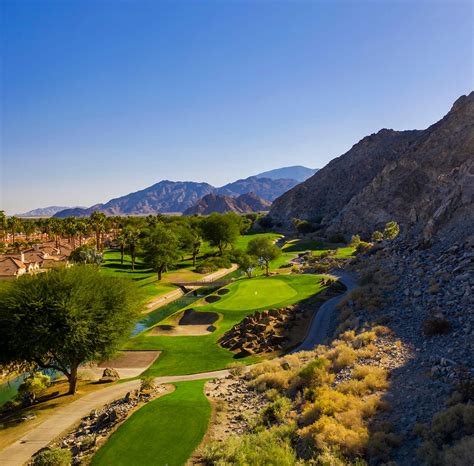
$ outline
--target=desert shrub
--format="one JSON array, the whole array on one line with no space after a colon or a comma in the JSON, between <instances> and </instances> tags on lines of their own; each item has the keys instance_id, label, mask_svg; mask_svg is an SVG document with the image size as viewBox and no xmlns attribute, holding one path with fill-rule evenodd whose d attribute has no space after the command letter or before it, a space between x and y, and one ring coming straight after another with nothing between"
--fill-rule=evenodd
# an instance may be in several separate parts
<instances>
[{"instance_id":1,"label":"desert shrub","mask_svg":"<svg viewBox=\"0 0 474 466\"><path fill-rule=\"evenodd\" d=\"M362 365L354 367L352 374L354 378L340 383L338 387L339 390L344 393L349 393L357 395L363 395L375 391L385 389L388 387L387 377L387 373L385 369L376 366Z\"/></svg>"},{"instance_id":2,"label":"desert shrub","mask_svg":"<svg viewBox=\"0 0 474 466\"><path fill-rule=\"evenodd\" d=\"M443 466L465 466L471 464L473 460L474 444L474 436L465 436L451 446L445 449L442 456Z\"/></svg>"},{"instance_id":3,"label":"desert shrub","mask_svg":"<svg viewBox=\"0 0 474 466\"><path fill-rule=\"evenodd\" d=\"M338 390L345 394L351 394L360 396L364 395L368 392L368 388L363 380L350 379L342 382L338 385Z\"/></svg>"},{"instance_id":4,"label":"desert shrub","mask_svg":"<svg viewBox=\"0 0 474 466\"><path fill-rule=\"evenodd\" d=\"M283 390L289 387L289 381L292 376L292 372L281 369L280 371L276 372L272 372L264 373L258 376L253 380L249 381L249 386L261 392L270 389L274 389Z\"/></svg>"},{"instance_id":5,"label":"desert shrub","mask_svg":"<svg viewBox=\"0 0 474 466\"><path fill-rule=\"evenodd\" d=\"M291 387L294 391L303 387L317 388L324 384L331 383L334 379L334 375L329 372L329 361L324 358L317 358L302 368L297 375L292 381Z\"/></svg>"},{"instance_id":6,"label":"desert shrub","mask_svg":"<svg viewBox=\"0 0 474 466\"><path fill-rule=\"evenodd\" d=\"M341 343L327 353L327 357L332 361L332 368L336 371L340 371L340 370L353 364L356 359L357 355L356 351L351 347L346 344Z\"/></svg>"},{"instance_id":7,"label":"desert shrub","mask_svg":"<svg viewBox=\"0 0 474 466\"><path fill-rule=\"evenodd\" d=\"M33 464L35 466L67 466L71 464L72 458L71 452L67 449L55 448L44 450L39 453L34 457Z\"/></svg>"},{"instance_id":8,"label":"desert shrub","mask_svg":"<svg viewBox=\"0 0 474 466\"><path fill-rule=\"evenodd\" d=\"M392 240L396 238L400 232L400 228L397 222L393 221L391 221L386 223L385 228L383 232L383 238L387 240Z\"/></svg>"},{"instance_id":9,"label":"desert shrub","mask_svg":"<svg viewBox=\"0 0 474 466\"><path fill-rule=\"evenodd\" d=\"M140 391L149 391L154 389L155 387L155 385L154 378L148 376L146 377L141 378L140 389Z\"/></svg>"},{"instance_id":10,"label":"desert shrub","mask_svg":"<svg viewBox=\"0 0 474 466\"><path fill-rule=\"evenodd\" d=\"M384 239L383 234L383 233L377 230L372 233L372 238L371 236L372 241L377 242L379 242L383 240Z\"/></svg>"},{"instance_id":11,"label":"desert shrub","mask_svg":"<svg viewBox=\"0 0 474 466\"><path fill-rule=\"evenodd\" d=\"M353 235L349 244L349 245L353 247L357 247L360 244L361 240L360 235Z\"/></svg>"},{"instance_id":12,"label":"desert shrub","mask_svg":"<svg viewBox=\"0 0 474 466\"><path fill-rule=\"evenodd\" d=\"M341 412L348 409L354 400L346 395L327 386L316 391L313 397L313 403L306 403L301 415L301 419L304 424L307 425L312 423L319 419L321 415L327 415L332 416L336 413Z\"/></svg>"},{"instance_id":13,"label":"desert shrub","mask_svg":"<svg viewBox=\"0 0 474 466\"><path fill-rule=\"evenodd\" d=\"M374 311L379 309L382 305L383 301L379 290L372 286L364 286L353 289L348 295L347 299L352 301L356 309L360 310L365 309L369 311Z\"/></svg>"},{"instance_id":14,"label":"desert shrub","mask_svg":"<svg viewBox=\"0 0 474 466\"><path fill-rule=\"evenodd\" d=\"M374 344L370 343L369 344L357 350L357 357L360 358L372 358L376 355L378 350L376 346Z\"/></svg>"},{"instance_id":15,"label":"desert shrub","mask_svg":"<svg viewBox=\"0 0 474 466\"><path fill-rule=\"evenodd\" d=\"M373 326L372 331L375 332L376 336L381 336L388 335L392 333L392 331L389 327L381 325L378 325L374 327Z\"/></svg>"},{"instance_id":16,"label":"desert shrub","mask_svg":"<svg viewBox=\"0 0 474 466\"><path fill-rule=\"evenodd\" d=\"M245 365L240 363L234 362L235 363L230 363L227 367L231 375L235 377L242 375L245 369Z\"/></svg>"},{"instance_id":17,"label":"desert shrub","mask_svg":"<svg viewBox=\"0 0 474 466\"><path fill-rule=\"evenodd\" d=\"M422 435L425 440L417 451L417 456L423 464L434 465L446 465L457 464L462 465L470 463L460 463L447 462L454 459L458 454L461 459L466 454L465 448L472 447L472 441L465 440L474 436L474 406L470 404L465 404L459 403L444 410L434 415L430 428L417 429L419 435Z\"/></svg>"},{"instance_id":18,"label":"desert shrub","mask_svg":"<svg viewBox=\"0 0 474 466\"><path fill-rule=\"evenodd\" d=\"M364 241L361 241L357 244L356 249L356 253L360 254L365 252L369 250L372 246L372 244Z\"/></svg>"},{"instance_id":19,"label":"desert shrub","mask_svg":"<svg viewBox=\"0 0 474 466\"><path fill-rule=\"evenodd\" d=\"M272 424L279 423L283 421L290 411L292 406L291 400L285 397L281 396L277 396L273 402L265 406L261 412L261 422L266 425Z\"/></svg>"},{"instance_id":20,"label":"desert shrub","mask_svg":"<svg viewBox=\"0 0 474 466\"><path fill-rule=\"evenodd\" d=\"M372 462L380 463L381 462L386 462L390 460L390 454L393 448L400 445L401 441L400 437L390 432L389 433L383 432L374 432L370 437L367 446L367 452L369 457Z\"/></svg>"},{"instance_id":21,"label":"desert shrub","mask_svg":"<svg viewBox=\"0 0 474 466\"><path fill-rule=\"evenodd\" d=\"M269 429L262 430L256 433L229 437L225 442L215 442L206 446L203 452L203 458L207 464L224 466L229 464L254 465L293 466L297 463L296 455L291 445L291 439L294 429L293 424L288 426L276 427Z\"/></svg>"},{"instance_id":22,"label":"desert shrub","mask_svg":"<svg viewBox=\"0 0 474 466\"><path fill-rule=\"evenodd\" d=\"M445 334L449 332L451 328L451 324L447 319L440 317L431 317L424 320L423 325L423 333L428 336L431 336L439 334Z\"/></svg>"},{"instance_id":23,"label":"desert shrub","mask_svg":"<svg viewBox=\"0 0 474 466\"><path fill-rule=\"evenodd\" d=\"M337 449L351 456L355 457L363 454L368 440L368 429L350 413L339 420L325 415L321 416L319 420L299 431L300 436L319 450L330 449Z\"/></svg>"},{"instance_id":24,"label":"desert shrub","mask_svg":"<svg viewBox=\"0 0 474 466\"><path fill-rule=\"evenodd\" d=\"M18 388L17 401L27 401L31 403L35 401L37 397L41 396L51 384L50 377L40 372L36 372L26 377Z\"/></svg>"},{"instance_id":25,"label":"desert shrub","mask_svg":"<svg viewBox=\"0 0 474 466\"><path fill-rule=\"evenodd\" d=\"M367 331L359 334L355 337L355 339L353 343L354 348L359 348L363 347L372 342L376 341L377 337L375 331Z\"/></svg>"}]
</instances>

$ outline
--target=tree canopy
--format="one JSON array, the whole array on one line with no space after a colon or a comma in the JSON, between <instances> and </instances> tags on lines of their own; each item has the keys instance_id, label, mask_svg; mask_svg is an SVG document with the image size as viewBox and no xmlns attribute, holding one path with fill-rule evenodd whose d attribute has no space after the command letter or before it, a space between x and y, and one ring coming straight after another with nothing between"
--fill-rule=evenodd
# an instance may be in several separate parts
<instances>
[{"instance_id":1,"label":"tree canopy","mask_svg":"<svg viewBox=\"0 0 474 466\"><path fill-rule=\"evenodd\" d=\"M77 380L77 370L80 364L87 362L106 359L114 354L129 336L140 313L141 301L136 285L128 281L102 275L97 269L84 266L77 266L72 268L56 270L32 276L24 276L0 289L0 363L4 365L15 364L32 364L41 368L57 370L65 374L69 382L69 393L75 393Z\"/></svg>"},{"instance_id":2,"label":"tree canopy","mask_svg":"<svg viewBox=\"0 0 474 466\"><path fill-rule=\"evenodd\" d=\"M248 244L247 252L250 256L254 256L265 265L266 275L269 275L269 265L270 261L274 260L280 256L281 252L280 248L273 243L269 238L263 237L258 237L251 240Z\"/></svg>"},{"instance_id":3,"label":"tree canopy","mask_svg":"<svg viewBox=\"0 0 474 466\"><path fill-rule=\"evenodd\" d=\"M212 246L216 246L219 250L220 255L222 255L225 248L231 246L237 239L240 233L240 217L233 213L221 214L214 213L202 221L202 228L205 239L207 239Z\"/></svg>"}]
</instances>

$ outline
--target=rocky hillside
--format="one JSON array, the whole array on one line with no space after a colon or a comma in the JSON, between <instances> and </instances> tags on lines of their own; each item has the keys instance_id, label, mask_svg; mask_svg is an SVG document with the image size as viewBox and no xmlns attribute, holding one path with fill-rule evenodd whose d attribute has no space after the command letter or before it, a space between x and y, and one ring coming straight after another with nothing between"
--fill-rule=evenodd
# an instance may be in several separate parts
<instances>
[{"instance_id":1,"label":"rocky hillside","mask_svg":"<svg viewBox=\"0 0 474 466\"><path fill-rule=\"evenodd\" d=\"M322 218L322 224L331 231L339 231L350 234L355 233L369 234L389 220L396 220L402 227L402 232L413 234L424 240L431 240L435 234L441 238L459 238L465 233L474 229L474 93L458 99L448 114L437 123L422 131L403 131L383 130L362 140L347 153L331 162L305 182L286 193L274 202L270 213L272 217L285 220L295 217L310 219Z\"/></svg>"},{"instance_id":2,"label":"rocky hillside","mask_svg":"<svg viewBox=\"0 0 474 466\"><path fill-rule=\"evenodd\" d=\"M50 217L59 212L66 209L68 209L71 207L61 206L49 206L47 207L34 209L30 211L15 215L18 217L28 218L45 217Z\"/></svg>"},{"instance_id":3,"label":"rocky hillside","mask_svg":"<svg viewBox=\"0 0 474 466\"><path fill-rule=\"evenodd\" d=\"M266 211L270 208L271 203L259 197L254 193L246 193L238 197L224 196L212 193L205 196L201 199L193 206L184 211L182 215L207 215L215 212L220 213L230 212L243 213Z\"/></svg>"}]
</instances>

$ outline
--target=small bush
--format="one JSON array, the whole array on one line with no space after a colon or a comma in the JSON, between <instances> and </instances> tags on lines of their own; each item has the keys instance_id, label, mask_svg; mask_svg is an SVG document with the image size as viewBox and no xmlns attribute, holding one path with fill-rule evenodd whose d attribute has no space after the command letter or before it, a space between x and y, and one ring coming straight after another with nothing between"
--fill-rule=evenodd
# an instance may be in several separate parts
<instances>
[{"instance_id":1,"label":"small bush","mask_svg":"<svg viewBox=\"0 0 474 466\"><path fill-rule=\"evenodd\" d=\"M353 364L356 359L357 355L356 351L351 347L346 344L339 344L334 348L327 353L327 357L332 361L332 366L335 371L340 371L340 370Z\"/></svg>"},{"instance_id":2,"label":"small bush","mask_svg":"<svg viewBox=\"0 0 474 466\"><path fill-rule=\"evenodd\" d=\"M233 362L235 363L230 363L227 367L231 375L235 377L242 375L245 370L245 366L244 364Z\"/></svg>"},{"instance_id":3,"label":"small bush","mask_svg":"<svg viewBox=\"0 0 474 466\"><path fill-rule=\"evenodd\" d=\"M438 317L431 317L426 319L423 323L423 333L428 336L431 336L439 334L444 334L448 333L451 329L451 325L449 321L444 318Z\"/></svg>"},{"instance_id":4,"label":"small bush","mask_svg":"<svg viewBox=\"0 0 474 466\"><path fill-rule=\"evenodd\" d=\"M55 448L44 450L39 453L34 457L33 464L35 466L67 466L71 464L72 458L71 452L67 449Z\"/></svg>"},{"instance_id":5,"label":"small bush","mask_svg":"<svg viewBox=\"0 0 474 466\"><path fill-rule=\"evenodd\" d=\"M291 371L281 370L277 372L273 372L265 373L260 375L249 383L250 387L254 388L258 391L262 392L272 388L274 389L283 390L289 387L289 381L292 375Z\"/></svg>"},{"instance_id":6,"label":"small bush","mask_svg":"<svg viewBox=\"0 0 474 466\"><path fill-rule=\"evenodd\" d=\"M376 356L378 349L376 348L378 347L371 343L357 350L357 357L360 358L368 359L373 358Z\"/></svg>"},{"instance_id":7,"label":"small bush","mask_svg":"<svg viewBox=\"0 0 474 466\"><path fill-rule=\"evenodd\" d=\"M292 405L291 400L285 397L278 396L272 403L264 407L261 413L261 420L263 424L268 425L282 422L291 410Z\"/></svg>"},{"instance_id":8,"label":"small bush","mask_svg":"<svg viewBox=\"0 0 474 466\"><path fill-rule=\"evenodd\" d=\"M372 461L377 463L382 462L386 462L390 460L390 454L393 448L400 445L401 441L400 437L392 433L376 432L371 435L367 445L367 452L371 460Z\"/></svg>"},{"instance_id":9,"label":"small bush","mask_svg":"<svg viewBox=\"0 0 474 466\"><path fill-rule=\"evenodd\" d=\"M141 379L140 390L141 391L150 391L154 389L155 387L154 377L144 377Z\"/></svg>"},{"instance_id":10,"label":"small bush","mask_svg":"<svg viewBox=\"0 0 474 466\"><path fill-rule=\"evenodd\" d=\"M37 397L41 396L51 384L50 377L40 372L35 372L27 377L21 384L18 389L17 400L21 400L23 401L27 400L31 403L35 401Z\"/></svg>"}]
</instances>

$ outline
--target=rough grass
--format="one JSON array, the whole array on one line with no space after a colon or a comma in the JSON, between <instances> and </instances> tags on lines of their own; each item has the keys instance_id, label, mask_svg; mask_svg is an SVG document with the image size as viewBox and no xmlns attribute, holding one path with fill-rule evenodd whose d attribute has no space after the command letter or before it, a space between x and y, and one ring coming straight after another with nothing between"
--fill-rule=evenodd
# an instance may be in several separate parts
<instances>
[{"instance_id":1,"label":"rough grass","mask_svg":"<svg viewBox=\"0 0 474 466\"><path fill-rule=\"evenodd\" d=\"M176 391L150 402L133 414L109 439L93 458L92 465L97 466L105 465L124 466L137 465L144 466L167 465L171 466L185 464L206 433L211 411L210 403L204 395L203 388L205 381L180 382L175 384Z\"/></svg>"}]
</instances>

